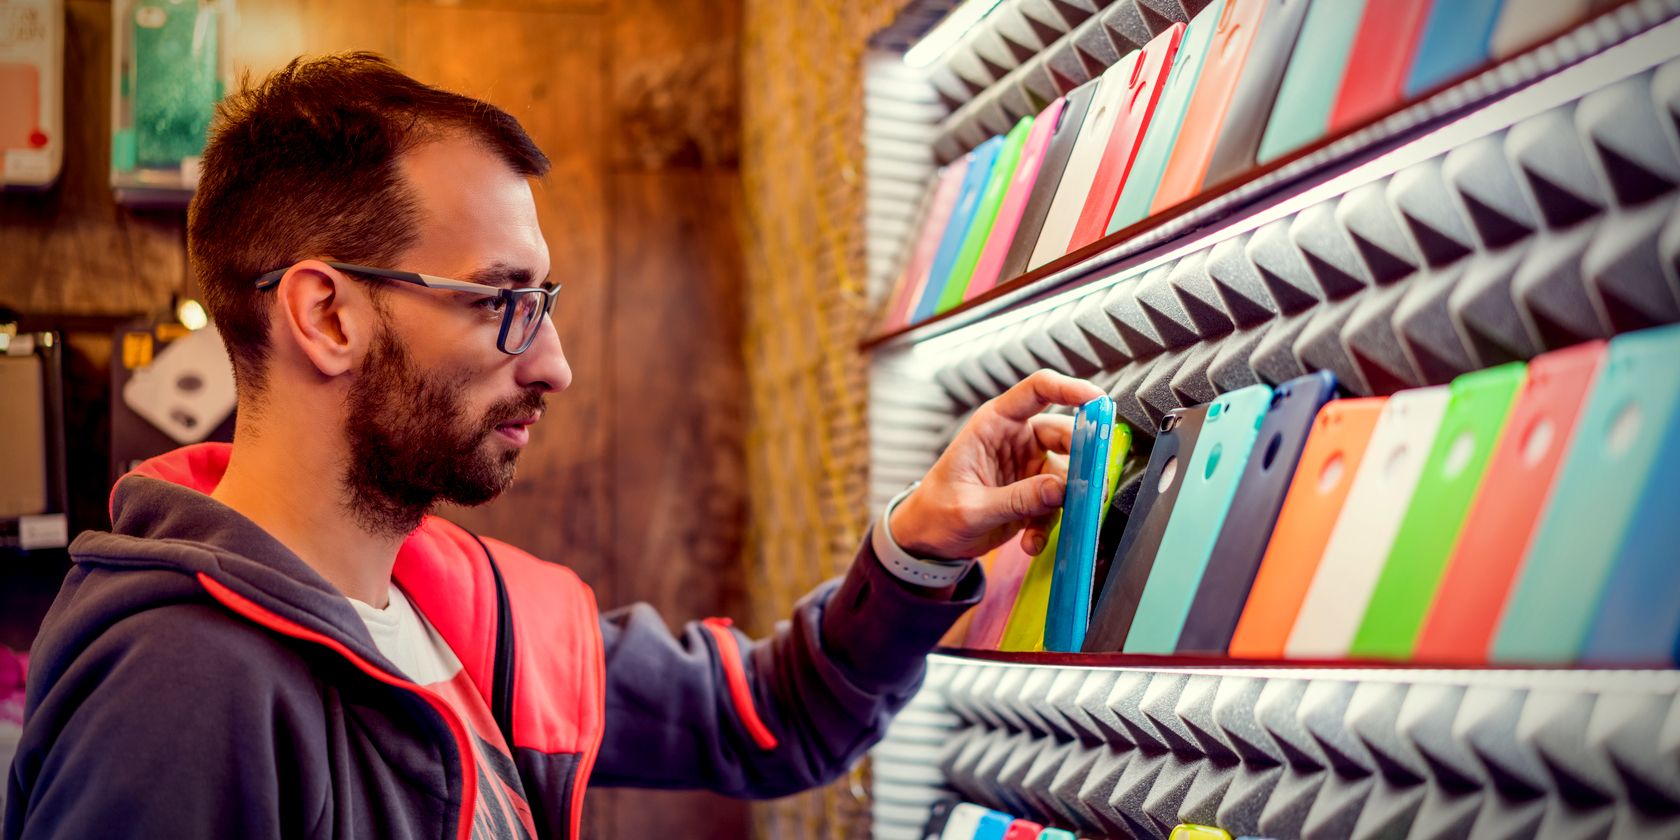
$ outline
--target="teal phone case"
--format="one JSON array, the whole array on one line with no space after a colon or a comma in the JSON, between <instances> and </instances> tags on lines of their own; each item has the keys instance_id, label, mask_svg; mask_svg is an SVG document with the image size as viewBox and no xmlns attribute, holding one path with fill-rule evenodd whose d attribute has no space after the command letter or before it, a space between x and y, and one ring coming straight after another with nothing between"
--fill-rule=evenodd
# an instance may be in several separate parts
<instances>
[{"instance_id":1,"label":"teal phone case","mask_svg":"<svg viewBox=\"0 0 1680 840\"><path fill-rule=\"evenodd\" d=\"M1611 340L1605 364L1591 392L1494 639L1490 660L1506 663L1565 663L1581 657L1590 627L1604 595L1613 564L1648 486L1654 481L1673 481L1674 477L1655 473L1659 451L1680 407L1680 324L1621 335ZM1676 597L1671 591L1655 597Z\"/></svg>"},{"instance_id":2,"label":"teal phone case","mask_svg":"<svg viewBox=\"0 0 1680 840\"><path fill-rule=\"evenodd\" d=\"M1124 646L1125 653L1169 654L1173 653L1244 471L1273 394L1271 386L1257 384L1221 396L1211 403L1169 522Z\"/></svg>"},{"instance_id":3,"label":"teal phone case","mask_svg":"<svg viewBox=\"0 0 1680 840\"><path fill-rule=\"evenodd\" d=\"M1363 0L1317 0L1309 9L1259 147L1258 162L1264 164L1317 140L1328 131L1329 118L1342 81L1366 4ZM1374 2L1405 2L1409 0L1370 0Z\"/></svg>"},{"instance_id":4,"label":"teal phone case","mask_svg":"<svg viewBox=\"0 0 1680 840\"><path fill-rule=\"evenodd\" d=\"M1172 153L1205 58L1210 48L1226 0L1215 0L1200 12L1190 23L1176 53L1166 86L1162 92L1106 230L1111 233L1147 218L1160 181Z\"/></svg>"},{"instance_id":5,"label":"teal phone case","mask_svg":"<svg viewBox=\"0 0 1680 840\"><path fill-rule=\"evenodd\" d=\"M1006 136L987 182L982 191L977 207L935 309L935 314L951 309L961 304L980 255L989 237L1000 206L1013 178L1024 145L1033 123L1033 117L1022 117Z\"/></svg>"},{"instance_id":6,"label":"teal phone case","mask_svg":"<svg viewBox=\"0 0 1680 840\"><path fill-rule=\"evenodd\" d=\"M968 230L979 207L985 186L989 183L991 171L1001 151L1004 141L1003 136L994 136L981 144L970 153L968 166L956 203L941 239L922 295L914 310L911 323L922 322L933 315L946 283L952 272Z\"/></svg>"},{"instance_id":7,"label":"teal phone case","mask_svg":"<svg viewBox=\"0 0 1680 840\"><path fill-rule=\"evenodd\" d=\"M178 168L183 160L201 154L206 143L211 117L222 93L218 65L220 55L218 6L201 6L195 1L182 4L140 2L131 13L135 53L132 98L134 163L141 167Z\"/></svg>"}]
</instances>

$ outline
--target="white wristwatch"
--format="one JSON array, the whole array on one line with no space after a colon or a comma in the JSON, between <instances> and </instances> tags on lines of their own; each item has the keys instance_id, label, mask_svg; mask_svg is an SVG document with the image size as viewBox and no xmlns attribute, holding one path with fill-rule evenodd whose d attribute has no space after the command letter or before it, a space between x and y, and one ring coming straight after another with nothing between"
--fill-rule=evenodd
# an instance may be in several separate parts
<instances>
[{"instance_id":1,"label":"white wristwatch","mask_svg":"<svg viewBox=\"0 0 1680 840\"><path fill-rule=\"evenodd\" d=\"M871 543L876 555L894 576L912 585L934 589L950 586L962 578L972 565L973 559L955 560L921 559L904 550L892 536L889 523L893 510L919 486L919 481L912 484L888 502L872 534Z\"/></svg>"}]
</instances>

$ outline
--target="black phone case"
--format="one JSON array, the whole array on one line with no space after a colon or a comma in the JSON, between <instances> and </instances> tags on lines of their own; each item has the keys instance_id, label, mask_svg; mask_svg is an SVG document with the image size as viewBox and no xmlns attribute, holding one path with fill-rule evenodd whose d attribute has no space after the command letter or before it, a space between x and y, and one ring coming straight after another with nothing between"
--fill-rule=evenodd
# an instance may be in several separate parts
<instances>
[{"instance_id":1,"label":"black phone case","mask_svg":"<svg viewBox=\"0 0 1680 840\"><path fill-rule=\"evenodd\" d=\"M1092 578L1093 597L1100 596L1113 561L1139 495L1149 459L1141 452L1133 452L1128 458L1117 481L1117 486L1103 519L1098 538Z\"/></svg>"},{"instance_id":2,"label":"black phone case","mask_svg":"<svg viewBox=\"0 0 1680 840\"><path fill-rule=\"evenodd\" d=\"M1066 102L1046 151L1014 237L999 272L998 280L1000 284L1025 272L1072 151L1080 129L1100 79L1094 78L1066 94Z\"/></svg>"},{"instance_id":3,"label":"black phone case","mask_svg":"<svg viewBox=\"0 0 1680 840\"><path fill-rule=\"evenodd\" d=\"M956 799L944 799L935 803L930 810L929 816L922 830L922 840L940 840L952 811L957 803Z\"/></svg>"},{"instance_id":4,"label":"black phone case","mask_svg":"<svg viewBox=\"0 0 1680 840\"><path fill-rule=\"evenodd\" d=\"M1093 613L1082 650L1086 652L1117 652L1123 647L1168 521L1182 485L1185 471L1207 412L1207 405L1169 411L1155 442L1129 521L1111 562L1101 596ZM1164 492L1159 490L1161 478L1167 463L1176 456L1178 460L1178 474Z\"/></svg>"},{"instance_id":5,"label":"black phone case","mask_svg":"<svg viewBox=\"0 0 1680 840\"><path fill-rule=\"evenodd\" d=\"M1203 182L1205 187L1212 187L1239 175L1255 165L1259 146L1306 14L1309 0L1269 0L1242 70Z\"/></svg>"},{"instance_id":6,"label":"black phone case","mask_svg":"<svg viewBox=\"0 0 1680 840\"><path fill-rule=\"evenodd\" d=\"M1328 371L1319 371L1279 384L1257 434L1255 447L1245 466L1238 488L1216 541L1179 638L1177 652L1225 654L1249 594L1317 413L1334 395L1337 379Z\"/></svg>"}]
</instances>

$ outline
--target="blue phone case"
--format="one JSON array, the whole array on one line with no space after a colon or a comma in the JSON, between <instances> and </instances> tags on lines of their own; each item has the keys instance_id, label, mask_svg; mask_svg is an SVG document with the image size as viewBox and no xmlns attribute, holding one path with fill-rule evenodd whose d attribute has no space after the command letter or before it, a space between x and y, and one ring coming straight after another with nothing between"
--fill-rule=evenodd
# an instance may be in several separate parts
<instances>
[{"instance_id":1,"label":"blue phone case","mask_svg":"<svg viewBox=\"0 0 1680 840\"><path fill-rule=\"evenodd\" d=\"M1178 652L1225 654L1253 584L1307 440L1320 409L1335 395L1336 379L1330 371L1320 371L1287 381L1277 387L1258 433L1254 450L1239 481L1237 493L1223 522L1177 644Z\"/></svg>"},{"instance_id":2,"label":"blue phone case","mask_svg":"<svg viewBox=\"0 0 1680 840\"><path fill-rule=\"evenodd\" d=\"M1196 82L1213 41L1225 0L1214 0L1191 21L1175 55L1167 83L1161 94L1106 229L1106 233L1113 233L1148 216L1160 181L1176 143Z\"/></svg>"},{"instance_id":3,"label":"blue phone case","mask_svg":"<svg viewBox=\"0 0 1680 840\"><path fill-rule=\"evenodd\" d=\"M1403 90L1408 99L1416 97L1444 83L1475 69L1490 59L1490 42L1504 0L1435 0L1408 70Z\"/></svg>"},{"instance_id":4,"label":"blue phone case","mask_svg":"<svg viewBox=\"0 0 1680 840\"><path fill-rule=\"evenodd\" d=\"M981 817L979 824L972 836L974 840L1003 840L1010 826L1014 821L1014 817L997 811L990 811Z\"/></svg>"},{"instance_id":5,"label":"blue phone case","mask_svg":"<svg viewBox=\"0 0 1680 840\"><path fill-rule=\"evenodd\" d=\"M1175 652L1181 630L1245 468L1273 392L1271 386L1256 384L1219 397L1210 405L1176 505L1161 542L1156 560L1141 596L1123 651L1127 653L1169 654Z\"/></svg>"},{"instance_id":6,"label":"blue phone case","mask_svg":"<svg viewBox=\"0 0 1680 840\"><path fill-rule=\"evenodd\" d=\"M915 308L911 319L912 323L923 321L932 316L955 264L968 230L978 209L983 192L1004 143L1003 136L994 136L976 147L970 154L970 162L960 189L958 198L941 239L922 295Z\"/></svg>"},{"instance_id":7,"label":"blue phone case","mask_svg":"<svg viewBox=\"0 0 1680 840\"><path fill-rule=\"evenodd\" d=\"M1114 403L1106 394L1081 405L1075 417L1063 510L1062 527L1056 555L1045 626L1044 645L1047 651L1078 652L1083 642L1089 615L1096 546L1106 483L1108 455L1114 424Z\"/></svg>"},{"instance_id":8,"label":"blue phone case","mask_svg":"<svg viewBox=\"0 0 1680 840\"><path fill-rule=\"evenodd\" d=\"M1658 455L1675 424L1680 403L1680 378L1674 370L1680 356L1680 324L1621 335L1611 340L1604 366L1587 400L1573 438L1495 635L1489 659L1497 662L1560 663L1576 660L1584 651L1591 623L1600 609L1614 561L1635 521L1635 512L1652 484L1674 480L1672 474L1657 471ZM1671 589L1653 597L1674 599ZM1664 552L1672 563L1673 547Z\"/></svg>"}]
</instances>

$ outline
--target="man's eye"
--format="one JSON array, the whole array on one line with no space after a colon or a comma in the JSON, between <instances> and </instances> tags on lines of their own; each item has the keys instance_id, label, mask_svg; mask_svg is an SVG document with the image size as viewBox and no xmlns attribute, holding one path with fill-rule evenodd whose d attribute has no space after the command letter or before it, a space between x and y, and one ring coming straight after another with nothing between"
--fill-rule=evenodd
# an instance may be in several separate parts
<instances>
[{"instance_id":1,"label":"man's eye","mask_svg":"<svg viewBox=\"0 0 1680 840\"><path fill-rule=\"evenodd\" d=\"M499 295L490 297L486 297L479 300L474 305L487 311L499 313L504 308L505 302L504 296Z\"/></svg>"}]
</instances>

